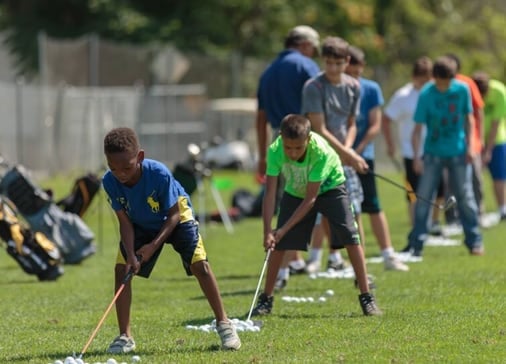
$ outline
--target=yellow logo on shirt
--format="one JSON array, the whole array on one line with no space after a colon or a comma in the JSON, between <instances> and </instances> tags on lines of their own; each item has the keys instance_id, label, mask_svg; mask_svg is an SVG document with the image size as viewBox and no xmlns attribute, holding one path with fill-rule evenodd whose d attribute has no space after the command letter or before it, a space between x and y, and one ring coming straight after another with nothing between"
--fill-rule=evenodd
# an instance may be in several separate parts
<instances>
[{"instance_id":1,"label":"yellow logo on shirt","mask_svg":"<svg viewBox=\"0 0 506 364\"><path fill-rule=\"evenodd\" d=\"M150 206L153 213L158 213L160 210L160 206L159 202L154 200L153 196L155 193L155 191L153 191L151 195L147 198L147 202L149 206Z\"/></svg>"}]
</instances>

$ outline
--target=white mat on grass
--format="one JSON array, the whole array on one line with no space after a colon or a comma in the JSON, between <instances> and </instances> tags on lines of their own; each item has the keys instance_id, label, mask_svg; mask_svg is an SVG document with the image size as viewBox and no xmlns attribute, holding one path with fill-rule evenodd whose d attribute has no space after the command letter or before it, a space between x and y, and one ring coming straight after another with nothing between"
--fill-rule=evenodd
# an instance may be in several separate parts
<instances>
[{"instance_id":1,"label":"white mat on grass","mask_svg":"<svg viewBox=\"0 0 506 364\"><path fill-rule=\"evenodd\" d=\"M424 246L457 246L461 244L460 241L453 239L448 238L444 236L429 236L425 242Z\"/></svg>"},{"instance_id":2,"label":"white mat on grass","mask_svg":"<svg viewBox=\"0 0 506 364\"><path fill-rule=\"evenodd\" d=\"M320 278L341 279L346 279L355 278L355 275L352 267L348 267L344 268L346 269L338 270L330 270L322 272L314 273L309 274L309 278L314 279Z\"/></svg>"},{"instance_id":3,"label":"white mat on grass","mask_svg":"<svg viewBox=\"0 0 506 364\"><path fill-rule=\"evenodd\" d=\"M417 263L423 261L423 257L417 257L413 256L409 253L404 253L398 252L400 253L396 253L396 255L400 261L404 262L405 263ZM378 256L380 257L373 257L366 259L366 262L375 264L380 263L384 263L384 260L382 256Z\"/></svg>"},{"instance_id":4,"label":"white mat on grass","mask_svg":"<svg viewBox=\"0 0 506 364\"><path fill-rule=\"evenodd\" d=\"M492 227L496 225L501 221L500 218L500 214L497 212L489 212L491 213L486 213L482 214L481 219L481 225L483 228L487 228Z\"/></svg>"}]
</instances>

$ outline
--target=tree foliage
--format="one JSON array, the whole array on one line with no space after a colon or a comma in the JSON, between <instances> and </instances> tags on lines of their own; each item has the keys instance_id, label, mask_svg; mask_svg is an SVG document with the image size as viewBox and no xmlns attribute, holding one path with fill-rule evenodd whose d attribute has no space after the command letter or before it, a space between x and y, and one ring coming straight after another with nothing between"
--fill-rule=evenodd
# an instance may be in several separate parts
<instances>
[{"instance_id":1,"label":"tree foliage","mask_svg":"<svg viewBox=\"0 0 506 364\"><path fill-rule=\"evenodd\" d=\"M504 15L506 5L500 0L370 0L323 0L311 2L304 0L184 0L0 0L0 28L7 34L6 43L19 60L18 65L21 73L37 72L37 35L41 30L53 38L75 38L92 32L106 39L142 44L171 42L181 50L200 52L204 54L225 55L232 51L248 56L269 59L281 49L283 39L289 29L297 24L308 24L319 30L322 36L337 35L364 49L370 65L398 70L411 64L416 57L425 54L433 57L450 51L466 57L463 67L466 72L479 67L486 69L497 77L504 77L506 53L504 48L506 19Z\"/></svg>"}]
</instances>

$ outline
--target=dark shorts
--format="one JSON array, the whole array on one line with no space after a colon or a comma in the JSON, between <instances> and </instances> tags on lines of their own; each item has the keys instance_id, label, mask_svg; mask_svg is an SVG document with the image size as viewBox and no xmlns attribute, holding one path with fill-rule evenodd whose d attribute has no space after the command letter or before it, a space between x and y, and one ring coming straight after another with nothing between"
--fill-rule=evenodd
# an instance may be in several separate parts
<instances>
[{"instance_id":1,"label":"dark shorts","mask_svg":"<svg viewBox=\"0 0 506 364\"><path fill-rule=\"evenodd\" d=\"M362 212L370 214L373 213L378 213L381 211L381 207L379 201L376 184L376 179L373 173L368 173L362 174L358 173L362 186L364 197L362 204ZM365 159L369 166L369 170L374 173L374 161Z\"/></svg>"},{"instance_id":2,"label":"dark shorts","mask_svg":"<svg viewBox=\"0 0 506 364\"><path fill-rule=\"evenodd\" d=\"M311 241L312 231L315 224L315 220L318 212L327 217L331 233L331 247L335 249L343 248L346 245L352 244L356 245L360 244L360 238L347 191L344 184L317 197L315 204L308 214L285 235L276 246L276 250L300 250L307 251ZM277 227L282 226L290 217L303 200L288 194L284 192L281 202Z\"/></svg>"},{"instance_id":3,"label":"dark shorts","mask_svg":"<svg viewBox=\"0 0 506 364\"><path fill-rule=\"evenodd\" d=\"M405 187L409 190L416 192L420 178L420 175L416 174L413 168L413 159L404 158L404 164L406 176ZM438 187L437 196L439 198L444 198L445 194L445 184L442 179ZM416 200L416 196L411 193L407 193L407 200L414 203Z\"/></svg>"},{"instance_id":4,"label":"dark shorts","mask_svg":"<svg viewBox=\"0 0 506 364\"><path fill-rule=\"evenodd\" d=\"M199 261L207 261L207 257L201 236L198 229L198 223L194 221L189 221L180 224L176 227L165 243L172 245L174 250L179 253L186 272L188 276L192 275L190 265ZM134 225L134 235L135 233L134 248L135 251L144 245L148 244L155 238L158 233L144 230L139 227ZM143 263L139 272L137 275L148 279L164 246L163 244L158 251L153 254L149 261ZM126 264L126 253L122 244L120 241L119 248L116 264Z\"/></svg>"}]
</instances>

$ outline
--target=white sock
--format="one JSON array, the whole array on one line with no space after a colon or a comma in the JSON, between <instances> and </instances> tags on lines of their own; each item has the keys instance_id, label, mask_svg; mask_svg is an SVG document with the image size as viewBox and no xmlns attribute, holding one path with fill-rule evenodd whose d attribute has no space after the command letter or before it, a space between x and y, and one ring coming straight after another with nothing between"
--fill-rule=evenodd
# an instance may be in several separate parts
<instances>
[{"instance_id":1,"label":"white sock","mask_svg":"<svg viewBox=\"0 0 506 364\"><path fill-rule=\"evenodd\" d=\"M287 267L285 268L280 268L278 272L277 279L283 279L287 280L289 277L289 268Z\"/></svg>"},{"instance_id":2,"label":"white sock","mask_svg":"<svg viewBox=\"0 0 506 364\"><path fill-rule=\"evenodd\" d=\"M314 261L321 262L323 251L321 248L311 248L310 253L310 259L308 259L312 262Z\"/></svg>"},{"instance_id":3,"label":"white sock","mask_svg":"<svg viewBox=\"0 0 506 364\"><path fill-rule=\"evenodd\" d=\"M341 253L338 251L334 251L330 253L329 254L328 260L334 263L342 263L343 261L343 259Z\"/></svg>"},{"instance_id":4,"label":"white sock","mask_svg":"<svg viewBox=\"0 0 506 364\"><path fill-rule=\"evenodd\" d=\"M388 259L390 257L394 255L394 251L393 247L388 247L390 248L383 249L381 253L384 259Z\"/></svg>"},{"instance_id":5,"label":"white sock","mask_svg":"<svg viewBox=\"0 0 506 364\"><path fill-rule=\"evenodd\" d=\"M305 261L302 259L298 259L290 262L290 266L294 269L298 270L300 269L304 269L304 268L306 265Z\"/></svg>"}]
</instances>

